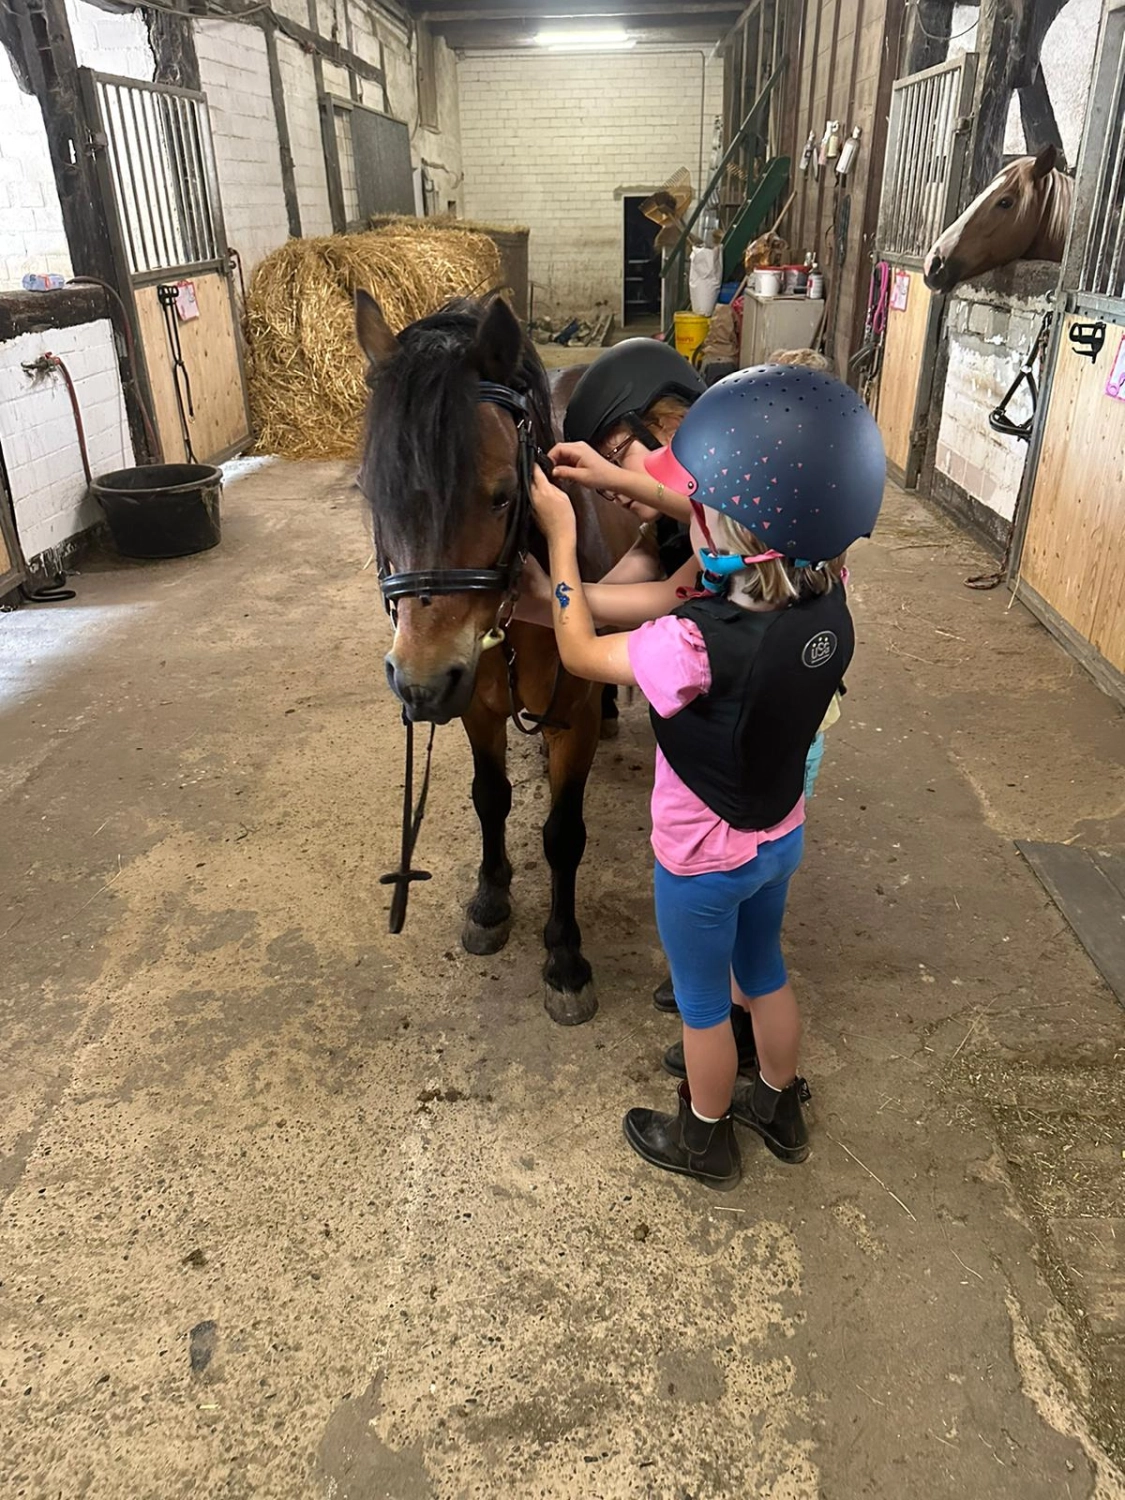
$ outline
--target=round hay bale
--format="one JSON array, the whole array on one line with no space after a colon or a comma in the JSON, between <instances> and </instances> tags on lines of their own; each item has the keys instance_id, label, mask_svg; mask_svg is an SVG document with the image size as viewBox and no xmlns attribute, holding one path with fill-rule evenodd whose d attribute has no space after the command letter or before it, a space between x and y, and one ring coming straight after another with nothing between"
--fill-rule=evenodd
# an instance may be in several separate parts
<instances>
[{"instance_id":1,"label":"round hay bale","mask_svg":"<svg viewBox=\"0 0 1125 1500\"><path fill-rule=\"evenodd\" d=\"M349 459L356 455L366 395L364 359L354 339L354 292L364 288L374 296L395 333L459 295L483 295L497 287L501 274L497 247L485 235L420 226L391 226L360 234L290 240L259 263L252 276L246 298L247 375L257 451L294 459Z\"/></svg>"}]
</instances>

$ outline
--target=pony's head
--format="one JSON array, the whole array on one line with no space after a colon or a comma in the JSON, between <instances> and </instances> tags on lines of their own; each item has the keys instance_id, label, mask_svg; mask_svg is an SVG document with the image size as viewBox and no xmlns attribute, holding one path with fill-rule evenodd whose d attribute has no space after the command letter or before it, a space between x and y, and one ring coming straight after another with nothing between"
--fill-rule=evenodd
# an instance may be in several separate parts
<instances>
[{"instance_id":1,"label":"pony's head","mask_svg":"<svg viewBox=\"0 0 1125 1500\"><path fill-rule=\"evenodd\" d=\"M512 513L520 498L519 442L514 417L502 407L477 399L482 380L510 388L526 398L536 443L545 449L552 443L548 389L542 366L503 299L456 301L393 335L375 301L361 290L356 297L357 338L369 361L370 395L359 483L370 507L376 549L384 572L492 569L504 549ZM387 680L412 719L443 723L464 713L472 697L482 642L495 625L504 595L498 591L424 594L399 598L394 605L395 634L386 662Z\"/></svg>"},{"instance_id":2,"label":"pony's head","mask_svg":"<svg viewBox=\"0 0 1125 1500\"><path fill-rule=\"evenodd\" d=\"M1006 166L954 223L945 230L931 248L924 262L925 283L933 292L948 293L961 282L1015 260L1026 258L1037 242L1044 239L1045 220L1051 214L1058 152L1050 145L1034 157L1024 157ZM1043 258L1061 258L1061 240L1057 256L1043 251Z\"/></svg>"}]
</instances>

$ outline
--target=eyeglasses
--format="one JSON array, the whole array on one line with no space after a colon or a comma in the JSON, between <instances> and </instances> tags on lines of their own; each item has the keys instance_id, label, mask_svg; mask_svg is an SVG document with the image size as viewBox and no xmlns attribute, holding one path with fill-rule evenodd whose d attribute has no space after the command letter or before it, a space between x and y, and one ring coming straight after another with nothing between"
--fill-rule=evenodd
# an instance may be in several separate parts
<instances>
[{"instance_id":1,"label":"eyeglasses","mask_svg":"<svg viewBox=\"0 0 1125 1500\"><path fill-rule=\"evenodd\" d=\"M630 434L608 451L603 450L601 456L615 466L621 466L621 461L637 439L634 435Z\"/></svg>"}]
</instances>

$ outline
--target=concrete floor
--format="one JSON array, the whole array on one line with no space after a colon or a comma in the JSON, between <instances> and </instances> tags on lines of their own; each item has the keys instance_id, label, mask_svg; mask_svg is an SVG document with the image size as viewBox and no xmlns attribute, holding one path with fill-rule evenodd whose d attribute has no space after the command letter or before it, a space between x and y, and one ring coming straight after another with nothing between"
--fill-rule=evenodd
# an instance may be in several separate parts
<instances>
[{"instance_id":1,"label":"concrete floor","mask_svg":"<svg viewBox=\"0 0 1125 1500\"><path fill-rule=\"evenodd\" d=\"M893 496L876 542L855 549L853 593L861 643L842 723L833 731L788 926L789 951L807 1012L814 1155L788 1169L746 1140L744 1185L720 1196L641 1166L619 1136L624 1108L672 1098L658 1058L675 1031L648 1003L661 966L650 913L646 802L652 749L639 703L595 767L580 905L602 1001L593 1024L561 1031L542 1012L538 976L545 879L537 842L547 792L534 746L515 749L518 918L509 949L493 960L470 959L456 942L477 851L460 730L442 731L421 855L437 878L415 891L406 934L388 936L380 876L395 860L401 740L379 661L387 634L358 506L343 466L271 465L227 489L223 548L190 561L84 570L75 601L0 618L0 709L3 725L3 1217L0 1223L0 1494L17 1497L399 1500L482 1497L825 1500L1106 1500L1125 1495L1125 1281L1116 1251L1125 1122L1119 1075L1125 1017L1011 844L1014 837L1125 844L1121 714L1020 607L961 585L985 564L972 543L914 502Z\"/></svg>"}]
</instances>

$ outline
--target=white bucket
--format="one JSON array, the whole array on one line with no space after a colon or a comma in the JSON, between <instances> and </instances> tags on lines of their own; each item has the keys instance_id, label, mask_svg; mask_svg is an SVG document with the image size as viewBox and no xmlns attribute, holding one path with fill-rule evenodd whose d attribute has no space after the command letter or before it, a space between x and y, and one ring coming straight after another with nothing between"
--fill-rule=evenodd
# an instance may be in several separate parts
<instances>
[{"instance_id":1,"label":"white bucket","mask_svg":"<svg viewBox=\"0 0 1125 1500\"><path fill-rule=\"evenodd\" d=\"M808 300L822 300L824 296L824 277L822 273L811 273L808 279L807 294Z\"/></svg>"},{"instance_id":2,"label":"white bucket","mask_svg":"<svg viewBox=\"0 0 1125 1500\"><path fill-rule=\"evenodd\" d=\"M755 292L762 297L769 298L776 297L780 294L782 285L782 272L775 268L762 268L754 272Z\"/></svg>"}]
</instances>

